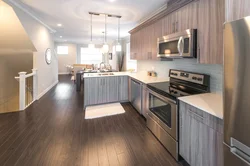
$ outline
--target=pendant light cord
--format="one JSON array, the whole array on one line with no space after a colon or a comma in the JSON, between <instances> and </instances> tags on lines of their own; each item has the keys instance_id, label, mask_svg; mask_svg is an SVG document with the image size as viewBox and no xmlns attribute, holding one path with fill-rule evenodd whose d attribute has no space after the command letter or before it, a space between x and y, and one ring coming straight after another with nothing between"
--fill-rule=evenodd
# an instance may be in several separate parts
<instances>
[{"instance_id":1,"label":"pendant light cord","mask_svg":"<svg viewBox=\"0 0 250 166\"><path fill-rule=\"evenodd\" d=\"M105 15L105 44L107 41L107 15Z\"/></svg>"},{"instance_id":2,"label":"pendant light cord","mask_svg":"<svg viewBox=\"0 0 250 166\"><path fill-rule=\"evenodd\" d=\"M92 13L91 15L91 43L92 41Z\"/></svg>"},{"instance_id":3,"label":"pendant light cord","mask_svg":"<svg viewBox=\"0 0 250 166\"><path fill-rule=\"evenodd\" d=\"M120 41L120 18L118 18L118 44Z\"/></svg>"}]
</instances>

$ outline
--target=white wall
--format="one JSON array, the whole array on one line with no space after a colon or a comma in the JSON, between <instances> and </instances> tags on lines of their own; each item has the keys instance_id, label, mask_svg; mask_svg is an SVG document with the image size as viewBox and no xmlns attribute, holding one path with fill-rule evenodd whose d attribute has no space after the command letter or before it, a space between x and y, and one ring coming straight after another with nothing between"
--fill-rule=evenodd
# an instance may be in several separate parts
<instances>
[{"instance_id":1,"label":"white wall","mask_svg":"<svg viewBox=\"0 0 250 166\"><path fill-rule=\"evenodd\" d=\"M77 63L77 45L73 44L65 43L55 43L55 49L57 49L57 46L68 46L68 55L60 55L56 56L58 57L58 73L61 74L67 74L67 70L66 65L72 65Z\"/></svg>"},{"instance_id":2,"label":"white wall","mask_svg":"<svg viewBox=\"0 0 250 166\"><path fill-rule=\"evenodd\" d=\"M41 96L54 85L58 82L58 61L56 56L52 51L52 61L50 65L48 65L45 61L45 52L47 48L52 48L50 49L54 50L54 42L52 36L52 34L48 31L49 30L18 8L14 6L12 6L21 22L30 38L34 45L37 50L38 51L33 54L33 67L38 69L38 91L39 97Z\"/></svg>"},{"instance_id":3,"label":"white wall","mask_svg":"<svg viewBox=\"0 0 250 166\"><path fill-rule=\"evenodd\" d=\"M173 61L138 61L138 72L140 72L146 74L146 71L152 70L152 69L156 71L158 75L158 77L168 77L169 69L176 69L194 72L207 74L210 75L211 79L210 80L210 84L211 92L222 93L222 89L223 67L222 65L213 65L197 64L197 63L196 59L177 59Z\"/></svg>"}]
</instances>

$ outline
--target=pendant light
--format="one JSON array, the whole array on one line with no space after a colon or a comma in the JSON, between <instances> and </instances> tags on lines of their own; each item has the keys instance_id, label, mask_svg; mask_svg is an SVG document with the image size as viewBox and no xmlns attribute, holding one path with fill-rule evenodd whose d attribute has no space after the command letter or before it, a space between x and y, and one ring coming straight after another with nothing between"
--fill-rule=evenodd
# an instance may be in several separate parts
<instances>
[{"instance_id":1,"label":"pendant light","mask_svg":"<svg viewBox=\"0 0 250 166\"><path fill-rule=\"evenodd\" d=\"M90 49L94 49L95 48L95 44L93 44L92 39L92 14L90 14L91 16L91 41L88 45L89 50Z\"/></svg>"},{"instance_id":2,"label":"pendant light","mask_svg":"<svg viewBox=\"0 0 250 166\"><path fill-rule=\"evenodd\" d=\"M118 38L117 42L116 49L117 52L121 52L122 50L122 48L120 42L120 17L118 17Z\"/></svg>"},{"instance_id":3,"label":"pendant light","mask_svg":"<svg viewBox=\"0 0 250 166\"><path fill-rule=\"evenodd\" d=\"M103 51L103 53L108 53L109 51L109 45L107 43L107 16L105 13L105 39L104 44L102 49Z\"/></svg>"}]
</instances>

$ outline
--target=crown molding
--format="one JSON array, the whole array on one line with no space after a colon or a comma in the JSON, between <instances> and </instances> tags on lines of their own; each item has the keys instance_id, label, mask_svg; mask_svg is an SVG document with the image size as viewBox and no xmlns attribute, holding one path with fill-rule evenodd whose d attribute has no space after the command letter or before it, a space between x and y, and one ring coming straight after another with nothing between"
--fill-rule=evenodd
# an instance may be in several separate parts
<instances>
[{"instance_id":1,"label":"crown molding","mask_svg":"<svg viewBox=\"0 0 250 166\"><path fill-rule=\"evenodd\" d=\"M138 26L144 23L148 20L149 20L160 13L166 10L167 8L167 3L165 4L159 8L155 11L151 13L147 16L143 18L140 20L138 25L136 26Z\"/></svg>"},{"instance_id":2,"label":"crown molding","mask_svg":"<svg viewBox=\"0 0 250 166\"><path fill-rule=\"evenodd\" d=\"M191 2L195 1L197 0L177 0L179 1L173 0L168 0L167 3L157 10L148 16L141 20L139 24L136 27L129 31L130 34L138 31L143 28L148 26L151 25L157 21L161 19L167 15L177 10Z\"/></svg>"},{"instance_id":3,"label":"crown molding","mask_svg":"<svg viewBox=\"0 0 250 166\"><path fill-rule=\"evenodd\" d=\"M14 6L18 8L27 14L40 23L44 26L52 33L56 33L56 30L52 28L48 25L45 23L33 13L20 4L18 3L14 0L4 0L5 2L12 6Z\"/></svg>"}]
</instances>

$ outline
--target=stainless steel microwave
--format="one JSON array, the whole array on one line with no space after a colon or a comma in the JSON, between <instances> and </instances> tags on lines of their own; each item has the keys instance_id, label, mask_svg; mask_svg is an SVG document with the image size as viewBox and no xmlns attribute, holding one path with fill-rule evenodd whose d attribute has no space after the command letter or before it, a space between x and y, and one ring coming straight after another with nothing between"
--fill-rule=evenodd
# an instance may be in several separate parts
<instances>
[{"instance_id":1,"label":"stainless steel microwave","mask_svg":"<svg viewBox=\"0 0 250 166\"><path fill-rule=\"evenodd\" d=\"M188 29L184 31L172 34L158 38L158 55L156 55L160 58L196 58L197 56L197 29Z\"/></svg>"}]
</instances>

